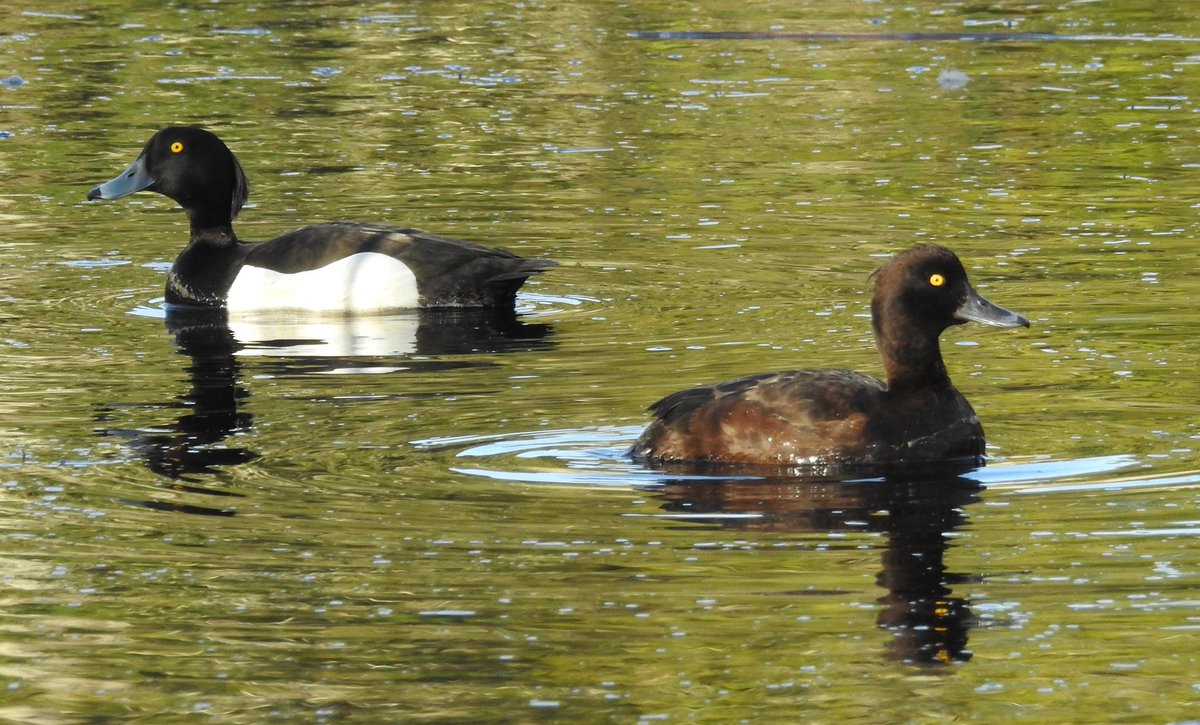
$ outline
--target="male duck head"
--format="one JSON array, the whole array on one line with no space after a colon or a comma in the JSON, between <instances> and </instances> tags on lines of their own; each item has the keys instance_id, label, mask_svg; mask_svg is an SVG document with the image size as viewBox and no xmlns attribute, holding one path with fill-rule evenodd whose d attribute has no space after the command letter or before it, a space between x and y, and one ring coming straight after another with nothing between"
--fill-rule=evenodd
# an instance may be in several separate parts
<instances>
[{"instance_id":1,"label":"male duck head","mask_svg":"<svg viewBox=\"0 0 1200 725\"><path fill-rule=\"evenodd\" d=\"M115 200L143 190L160 193L176 201L188 214L193 230L229 227L248 197L249 187L246 177L235 156L217 136L203 129L195 127L167 127L158 132L147 142L140 155L121 174L89 191L87 200Z\"/></svg>"}]
</instances>

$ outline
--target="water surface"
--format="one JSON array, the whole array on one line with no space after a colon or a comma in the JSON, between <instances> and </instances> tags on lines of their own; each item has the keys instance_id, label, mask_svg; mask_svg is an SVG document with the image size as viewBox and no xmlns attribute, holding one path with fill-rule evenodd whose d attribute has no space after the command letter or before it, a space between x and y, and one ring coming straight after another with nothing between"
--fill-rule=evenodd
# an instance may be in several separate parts
<instances>
[{"instance_id":1,"label":"water surface","mask_svg":"<svg viewBox=\"0 0 1200 725\"><path fill-rule=\"evenodd\" d=\"M0 716L17 721L183 720L206 715L226 722L537 721L1182 721L1195 717L1200 427L1195 190L1199 28L1188 3L1020 5L780 3L703 3L212 4L151 7L10 4L0 45L0 321L0 597ZM987 297L1032 319L1029 331L963 326L944 335L946 365L985 423L991 459L984 469L911 479L810 480L758 472L721 476L647 470L624 457L654 400L685 385L808 365L878 370L868 319L868 274L892 253L923 240L954 247ZM86 190L122 170L156 128L194 122L216 130L238 154L253 189L237 228L245 239L264 239L305 222L345 218L426 228L561 262L525 288L515 316L407 313L370 320L211 320L167 316L161 298L165 271L186 238L185 217L161 196L89 204Z\"/></svg>"}]
</instances>

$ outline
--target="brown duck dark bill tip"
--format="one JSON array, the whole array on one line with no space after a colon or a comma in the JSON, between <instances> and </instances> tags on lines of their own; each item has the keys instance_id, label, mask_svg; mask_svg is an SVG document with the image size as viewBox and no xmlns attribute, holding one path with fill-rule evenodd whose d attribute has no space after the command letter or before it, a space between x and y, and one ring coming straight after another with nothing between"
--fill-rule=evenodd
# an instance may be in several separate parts
<instances>
[{"instance_id":1,"label":"brown duck dark bill tip","mask_svg":"<svg viewBox=\"0 0 1200 725\"><path fill-rule=\"evenodd\" d=\"M1029 320L1018 314L1000 307L986 299L971 287L964 302L955 310L955 318L965 321L972 321L1003 328L1026 327L1031 326Z\"/></svg>"}]
</instances>

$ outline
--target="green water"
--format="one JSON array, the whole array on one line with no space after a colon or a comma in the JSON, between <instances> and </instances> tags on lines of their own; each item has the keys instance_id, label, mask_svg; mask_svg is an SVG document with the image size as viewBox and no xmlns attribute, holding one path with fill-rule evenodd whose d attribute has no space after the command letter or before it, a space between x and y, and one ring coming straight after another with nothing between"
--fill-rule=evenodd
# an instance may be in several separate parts
<instances>
[{"instance_id":1,"label":"green water","mask_svg":"<svg viewBox=\"0 0 1200 725\"><path fill-rule=\"evenodd\" d=\"M580 2L57 4L53 9L19 0L0 13L0 718L18 722L951 722L1179 722L1196 718L1200 475L1200 322L1195 181L1200 165L1200 23L1190 2L1060 3ZM960 326L944 336L947 367L986 425L992 462L962 483L886 493L881 486L780 480L680 481L624 459L652 401L686 385L756 372L822 365L879 372L868 321L867 276L885 257L920 240L954 247L985 296L1032 319L1029 331ZM369 335L381 343L371 351L241 349L237 329L167 326L160 304L165 271L186 238L186 219L162 196L88 204L86 190L121 171L155 129L173 123L203 123L235 149L252 183L238 233L260 240L307 222L344 218L426 228L561 262L523 290L516 325L468 316L405 316L304 328L307 340ZM850 33L1057 32L1061 40L650 39L632 33L658 30Z\"/></svg>"}]
</instances>

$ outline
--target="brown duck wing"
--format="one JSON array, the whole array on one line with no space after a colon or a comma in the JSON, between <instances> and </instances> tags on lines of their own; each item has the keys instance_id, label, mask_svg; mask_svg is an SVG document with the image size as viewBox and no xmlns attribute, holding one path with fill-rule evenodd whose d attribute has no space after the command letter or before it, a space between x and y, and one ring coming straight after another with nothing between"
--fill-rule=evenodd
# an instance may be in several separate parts
<instances>
[{"instance_id":1,"label":"brown duck wing","mask_svg":"<svg viewBox=\"0 0 1200 725\"><path fill-rule=\"evenodd\" d=\"M396 258L411 269L416 278L422 306L498 306L511 302L519 288L529 276L555 265L553 261L526 259L504 250L411 229L401 229L346 222L336 222L305 227L250 247L245 260L247 264L284 273L295 273L316 269L351 255L364 252L380 253Z\"/></svg>"},{"instance_id":2,"label":"brown duck wing","mask_svg":"<svg viewBox=\"0 0 1200 725\"><path fill-rule=\"evenodd\" d=\"M835 462L868 458L872 443L867 436L867 424L886 387L880 380L848 370L814 370L758 375L680 391L655 403L650 409L657 417L630 450L635 457L663 461L702 461L786 465Z\"/></svg>"}]
</instances>

